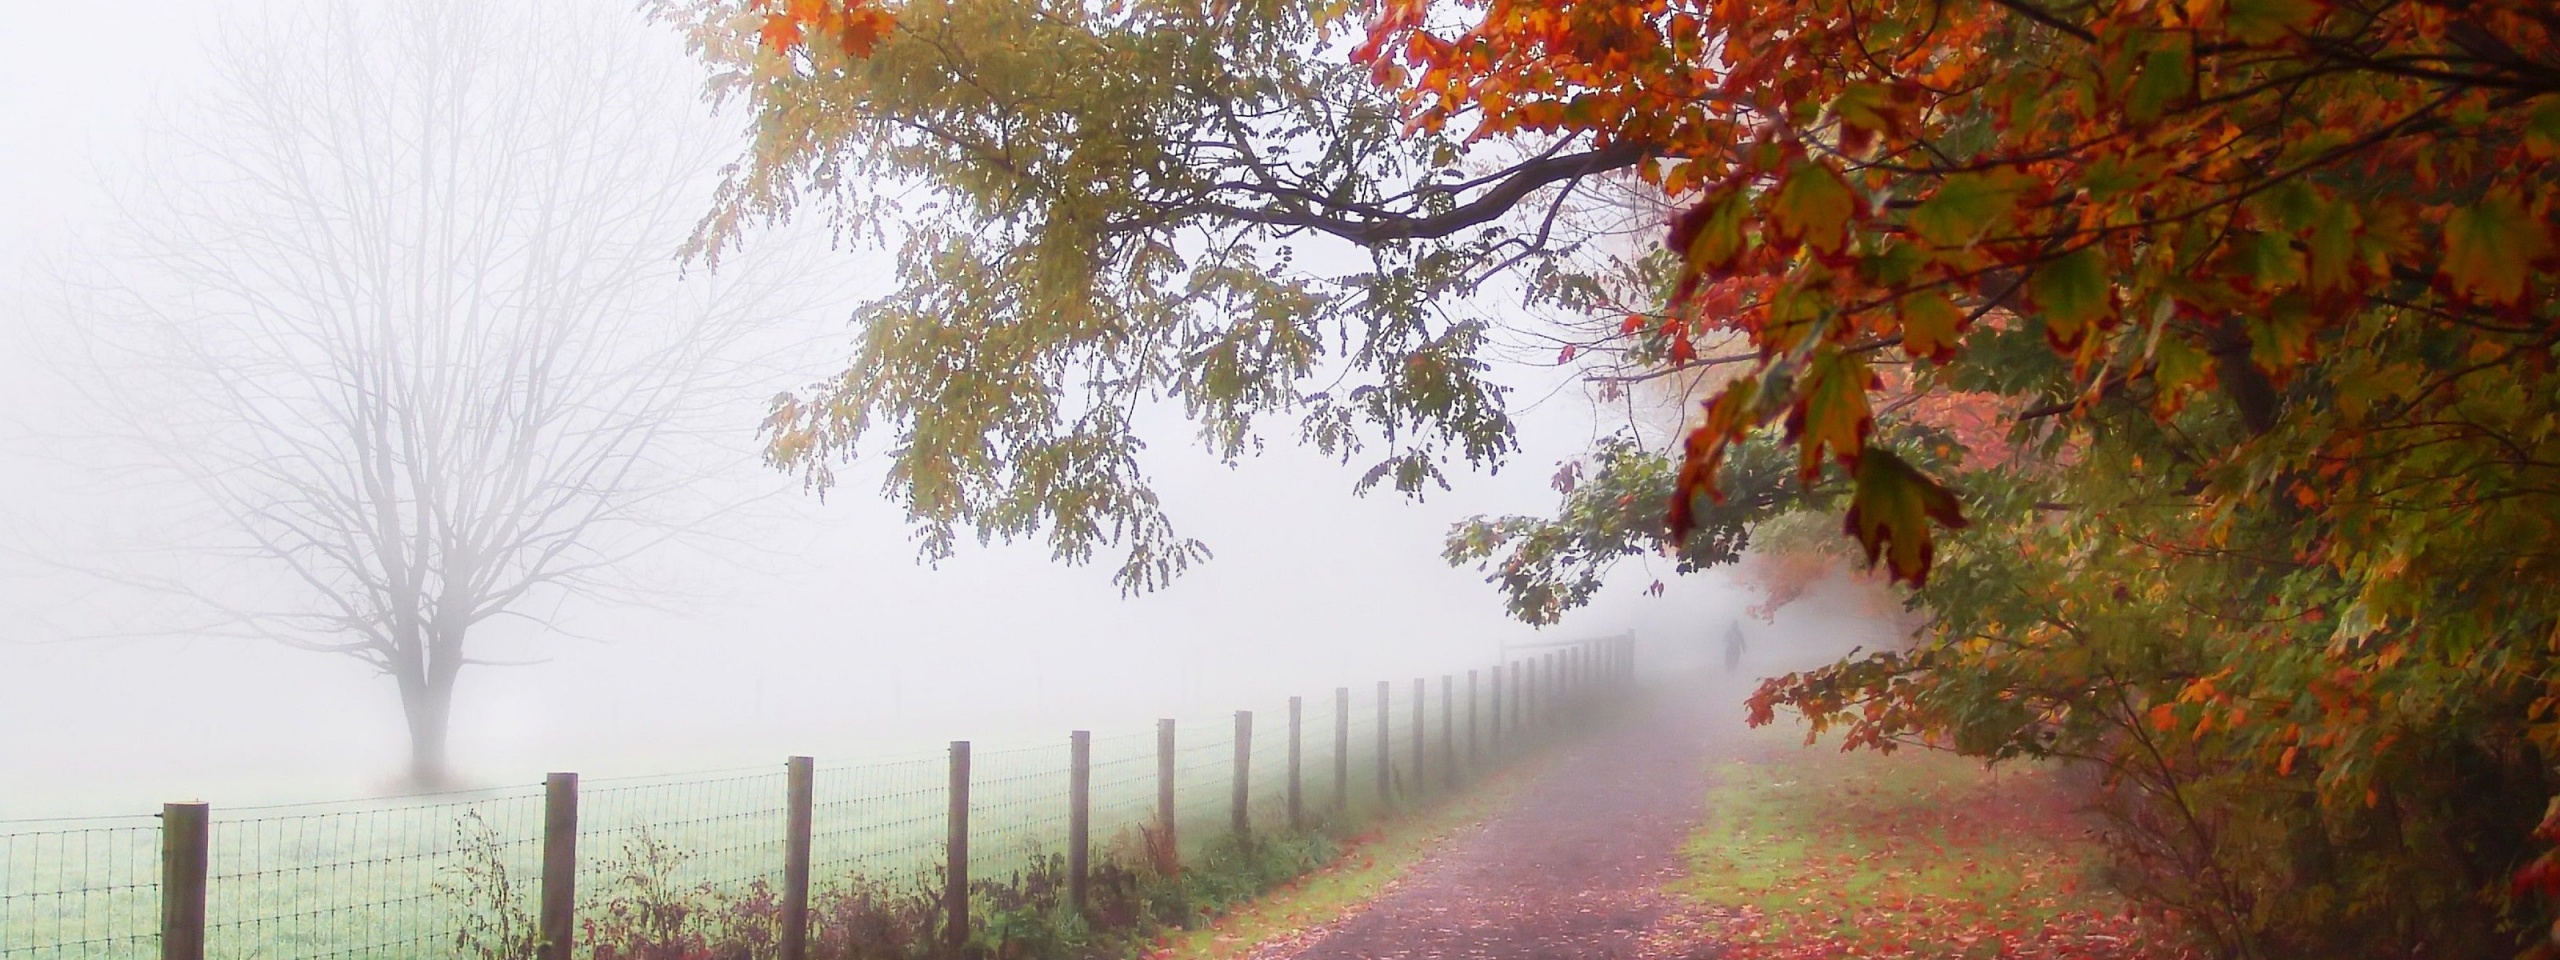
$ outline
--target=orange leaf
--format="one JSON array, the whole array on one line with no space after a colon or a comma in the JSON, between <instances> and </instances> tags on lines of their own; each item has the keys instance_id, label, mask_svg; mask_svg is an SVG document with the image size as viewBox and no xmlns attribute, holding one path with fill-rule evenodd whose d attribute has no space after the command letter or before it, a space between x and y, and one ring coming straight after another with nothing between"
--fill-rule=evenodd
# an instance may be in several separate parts
<instances>
[{"instance_id":1,"label":"orange leaf","mask_svg":"<svg viewBox=\"0 0 2560 960\"><path fill-rule=\"evenodd\" d=\"M1889 451L1870 448L1857 459L1855 483L1843 528L1860 542L1871 568L1882 556L1893 579L1918 587L1924 585L1935 555L1929 520L1954 530L1967 525L1954 493L1918 472Z\"/></svg>"},{"instance_id":2,"label":"orange leaf","mask_svg":"<svg viewBox=\"0 0 2560 960\"><path fill-rule=\"evenodd\" d=\"M766 47L776 51L785 51L800 44L802 37L799 21L786 13L771 13L766 15L759 33L759 40Z\"/></svg>"}]
</instances>

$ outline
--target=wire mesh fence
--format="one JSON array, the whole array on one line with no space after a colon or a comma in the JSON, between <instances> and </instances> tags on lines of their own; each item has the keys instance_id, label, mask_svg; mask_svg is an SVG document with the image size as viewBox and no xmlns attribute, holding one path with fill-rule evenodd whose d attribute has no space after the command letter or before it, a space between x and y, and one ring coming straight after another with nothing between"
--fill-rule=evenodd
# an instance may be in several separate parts
<instances>
[{"instance_id":1,"label":"wire mesh fence","mask_svg":"<svg viewBox=\"0 0 2560 960\"><path fill-rule=\"evenodd\" d=\"M579 788L578 819L579 874L576 887L593 903L608 903L618 896L637 897L660 891L690 891L731 900L755 895L755 885L777 886L782 877L787 808L786 774L778 765L765 771L704 777L654 777L588 781Z\"/></svg>"},{"instance_id":2,"label":"wire mesh fence","mask_svg":"<svg viewBox=\"0 0 2560 960\"><path fill-rule=\"evenodd\" d=\"M163 894L196 890L204 915L204 955L225 960L467 956L533 927L546 895L546 789L528 787L364 801L212 809L199 878L173 881L163 868L163 823L151 816L0 822L0 960L85 960L160 956ZM594 931L649 896L689 896L769 906L785 882L792 799L785 766L585 782L574 789L574 917ZM1305 822L1344 829L1446 788L1449 771L1477 775L1543 717L1521 711L1524 696L1549 710L1550 683L1514 662L1487 685L1436 678L1321 692L1300 702L1294 778ZM1171 756L1161 753L1158 730L1112 731L1089 739L1087 842L1096 862L1151 863L1166 819L1161 800L1168 758L1178 852L1186 861L1231 831L1240 771L1251 832L1287 829L1292 780L1290 707L1284 699L1249 711L1249 751L1239 772L1237 714L1190 717L1174 723ZM953 785L949 757L939 753L882 761L814 765L810 778L807 874L815 891L862 883L917 889L935 882L945 859ZM976 748L967 780L968 873L975 879L1011 883L1037 858L1067 852L1072 814L1070 742L1055 740Z\"/></svg>"},{"instance_id":3,"label":"wire mesh fence","mask_svg":"<svg viewBox=\"0 0 2560 960\"><path fill-rule=\"evenodd\" d=\"M1248 774L1250 820L1256 829L1270 829L1287 826L1286 797L1288 786L1289 713L1285 701L1249 712L1253 722Z\"/></svg>"},{"instance_id":4,"label":"wire mesh fence","mask_svg":"<svg viewBox=\"0 0 2560 960\"><path fill-rule=\"evenodd\" d=\"M154 956L158 953L159 867L159 827L153 816L24 821L0 826L0 959L23 960L100 957L115 958Z\"/></svg>"},{"instance_id":5,"label":"wire mesh fence","mask_svg":"<svg viewBox=\"0 0 2560 960\"><path fill-rule=\"evenodd\" d=\"M1070 744L1062 737L1054 744L1016 747L978 752L973 756L969 800L969 873L972 878L993 879L1022 871L1037 858L1062 852L1066 845L1070 807Z\"/></svg>"},{"instance_id":6,"label":"wire mesh fence","mask_svg":"<svg viewBox=\"0 0 2560 960\"><path fill-rule=\"evenodd\" d=\"M388 803L323 803L215 810L209 829L210 854L206 879L207 953L228 958L321 958L428 955L451 946L467 919L461 898L445 891L466 882L452 866L470 862L508 884L537 875L542 822L539 791L512 791L489 795L423 797Z\"/></svg>"},{"instance_id":7,"label":"wire mesh fence","mask_svg":"<svg viewBox=\"0 0 2560 960\"><path fill-rule=\"evenodd\" d=\"M821 886L859 878L893 884L911 881L932 870L946 843L949 784L947 757L927 757L852 765L816 765L813 776L811 867L813 882Z\"/></svg>"},{"instance_id":8,"label":"wire mesh fence","mask_svg":"<svg viewBox=\"0 0 2560 960\"><path fill-rule=\"evenodd\" d=\"M1094 737L1089 769L1090 837L1097 855L1134 863L1147 855L1141 828L1156 820L1158 775L1157 734L1149 732Z\"/></svg>"},{"instance_id":9,"label":"wire mesh fence","mask_svg":"<svg viewBox=\"0 0 2560 960\"><path fill-rule=\"evenodd\" d=\"M1203 718L1177 722L1174 779L1175 803L1175 836L1186 859L1204 848L1208 840L1225 832L1230 807L1234 751L1234 722L1232 716Z\"/></svg>"}]
</instances>

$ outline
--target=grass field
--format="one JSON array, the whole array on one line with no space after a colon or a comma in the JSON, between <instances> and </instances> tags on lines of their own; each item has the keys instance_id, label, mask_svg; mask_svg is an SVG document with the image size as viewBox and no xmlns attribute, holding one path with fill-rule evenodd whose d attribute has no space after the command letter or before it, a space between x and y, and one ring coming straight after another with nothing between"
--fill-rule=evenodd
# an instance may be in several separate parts
<instances>
[{"instance_id":1,"label":"grass field","mask_svg":"<svg viewBox=\"0 0 2560 960\"><path fill-rule=\"evenodd\" d=\"M2054 770L2021 764L1987 770L1980 762L1923 750L1843 754L1830 744L1802 747L1800 730L1756 730L1743 757L1721 763L1707 805L1709 819L1685 850L1691 871L1681 891L1723 920L1701 936L1727 942L1731 958L1962 957L2162 958L2179 956L2157 932L2134 919L2097 880L2098 849Z\"/></svg>"},{"instance_id":2,"label":"grass field","mask_svg":"<svg viewBox=\"0 0 2560 960\"><path fill-rule=\"evenodd\" d=\"M520 788L393 800L213 809L207 952L226 959L444 956L469 905L446 891L475 852L525 891L537 883L543 802L539 785ZM159 830L148 817L0 822L0 960L124 959L157 956ZM785 778L779 762L770 767L692 776L587 781L580 789L580 892L588 897L614 883L610 861L645 835L681 854L677 883L735 895L759 879L778 884L783 870ZM815 885L850 876L896 881L930 873L942 859L948 803L948 759L936 755L878 763L817 766L814 788L812 877ZM999 879L1037 854L1064 848L1067 822L1068 749L1063 735L1055 743L973 749L970 872ZM1101 732L1092 742L1093 837L1099 849L1125 849L1156 810L1157 735L1151 730ZM1176 792L1185 855L1227 830L1234 775L1234 719L1227 715L1178 724ZM1250 784L1255 821L1272 825L1284 817L1287 776L1286 707L1256 712ZM1301 761L1302 800L1311 812L1329 812L1335 795L1333 714L1329 697L1304 719ZM1350 823L1369 822L1377 810L1376 710L1355 696L1350 739ZM1386 719L1400 796L1409 784L1410 706L1403 703ZM1428 747L1441 750L1435 697Z\"/></svg>"}]
</instances>

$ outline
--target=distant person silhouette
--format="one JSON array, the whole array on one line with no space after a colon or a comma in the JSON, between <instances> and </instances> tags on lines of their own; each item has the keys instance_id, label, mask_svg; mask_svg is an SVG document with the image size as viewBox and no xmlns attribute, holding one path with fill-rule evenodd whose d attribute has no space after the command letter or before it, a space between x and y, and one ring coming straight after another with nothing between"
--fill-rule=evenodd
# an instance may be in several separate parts
<instances>
[{"instance_id":1,"label":"distant person silhouette","mask_svg":"<svg viewBox=\"0 0 2560 960\"><path fill-rule=\"evenodd\" d=\"M1724 642L1723 653L1724 667L1727 673L1737 672L1745 644L1745 638L1738 621L1732 621L1729 625Z\"/></svg>"}]
</instances>

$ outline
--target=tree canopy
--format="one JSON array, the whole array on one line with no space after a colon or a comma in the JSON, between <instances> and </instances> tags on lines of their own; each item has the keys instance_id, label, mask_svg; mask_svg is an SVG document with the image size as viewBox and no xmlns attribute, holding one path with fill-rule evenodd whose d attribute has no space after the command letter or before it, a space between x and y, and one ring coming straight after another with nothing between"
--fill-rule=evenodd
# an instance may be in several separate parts
<instances>
[{"instance_id":1,"label":"tree canopy","mask_svg":"<svg viewBox=\"0 0 2560 960\"><path fill-rule=\"evenodd\" d=\"M1566 0L1446 9L1391 5L1361 53L1432 130L1463 124L1476 136L1570 135L1651 145L1645 172L1685 205L1665 236L1683 266L1656 327L1744 332L1756 348L1684 443L1668 520L1676 544L1731 481L1719 467L1774 426L1796 451L1802 479L1845 486L1845 527L1937 617L1916 646L1769 683L1752 702L1757 718L1789 705L1856 744L1935 743L1989 756L2067 755L2103 762L2126 803L2123 851L2148 891L2235 954L2512 951L2537 903L2508 900L2507 871L2547 893L2552 875L2526 839L2552 790L2555 488L2553 159L2560 139L2560 14L2533 2L1732 0L1680 3ZM1914 364L1911 389L2004 397L2024 456L1982 469L1911 467L1910 446L1877 426L1878 366L1897 352Z\"/></svg>"},{"instance_id":2,"label":"tree canopy","mask_svg":"<svg viewBox=\"0 0 2560 960\"><path fill-rule=\"evenodd\" d=\"M713 70L712 95L742 101L757 117L754 146L704 225L700 252L714 259L753 224L798 215L828 216L844 233L896 249L895 288L859 311L857 347L845 375L776 402L769 458L823 489L861 441L885 433L889 494L908 509L929 556L947 555L961 536L1044 539L1069 561L1119 549L1118 581L1130 590L1158 587L1207 553L1166 518L1138 458L1144 444L1134 421L1149 404L1177 403L1215 455L1241 457L1274 432L1371 465L1362 482L1416 494L1444 481L1449 467L1493 465L1516 447L1502 387L1485 376L1494 328L1476 292L1510 277L1552 303L1590 295L1566 267L1586 234L1557 221L1576 185L1638 162L1639 145L1475 144L1407 130L1399 103L1326 42L1344 11L1295 3L1074 5L995 0L925 0L896 8L826 3L720 3L672 8Z\"/></svg>"},{"instance_id":3,"label":"tree canopy","mask_svg":"<svg viewBox=\"0 0 2560 960\"><path fill-rule=\"evenodd\" d=\"M1131 390L1175 394L1231 454L1255 415L1305 406L1308 435L1339 444L1356 418L1403 439L1385 474L1415 487L1448 449L1480 461L1508 448L1500 392L1479 376L1475 325L1425 321L1523 244L1542 186L1620 169L1672 204L1658 289L1591 342L1670 370L1728 370L1676 450L1616 440L1559 478L1559 515L1478 520L1453 532L1450 559L1489 563L1515 614L1547 623L1588 598L1613 558L1664 549L1690 567L1731 560L1772 516L1821 511L1934 616L1912 644L1766 684L1750 705L1759 721L1787 706L1853 745L1927 744L1986 757L2067 757L2101 768L2122 884L2230 955L2482 955L2543 946L2560 873L2537 843L2560 745L2559 380L2553 201L2560 198L2560 12L2531 0L1390 0L1373 7L797 1L724 7L695 21L730 90L759 104L763 140L711 232L791 206L799 189L863 198L881 184L925 183L942 212L909 229L901 290L867 315L862 351L844 381L777 407L775 460L813 471L882 417L900 428L893 484L933 531L959 520L1010 535L1048 516L1062 551L1079 556L1107 515L1161 522L1124 456L1134 441L1107 399ZM1277 242L1293 230L1329 232L1369 253L1371 270L1324 282L1291 281ZM1347 344L1366 393L1303 393L1328 329ZM1444 189L1463 155L1508 147L1524 161ZM1327 39L1362 18L1354 50Z\"/></svg>"}]
</instances>

